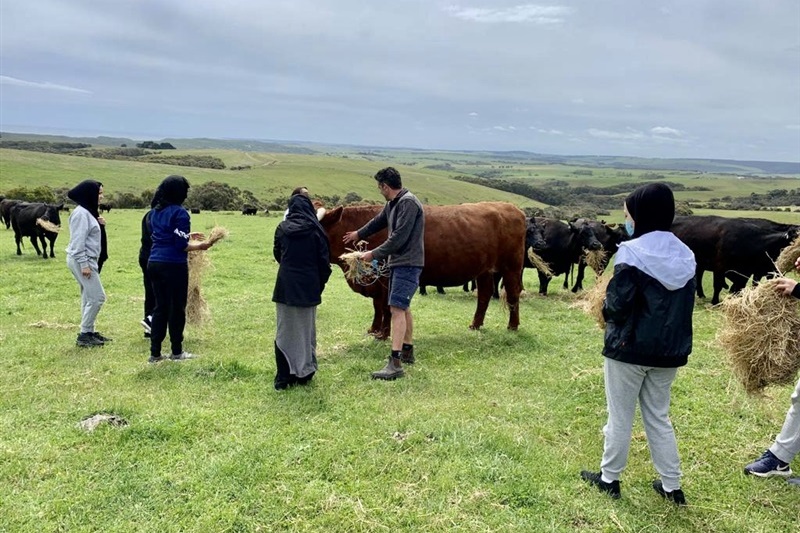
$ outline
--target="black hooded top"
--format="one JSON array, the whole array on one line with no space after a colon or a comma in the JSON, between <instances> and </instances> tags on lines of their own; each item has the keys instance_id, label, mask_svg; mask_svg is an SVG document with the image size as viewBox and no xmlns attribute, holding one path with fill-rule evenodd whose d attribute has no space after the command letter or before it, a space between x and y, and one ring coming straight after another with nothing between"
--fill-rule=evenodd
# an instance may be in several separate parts
<instances>
[{"instance_id":1,"label":"black hooded top","mask_svg":"<svg viewBox=\"0 0 800 533\"><path fill-rule=\"evenodd\" d=\"M68 192L67 196L76 203L91 213L97 220L99 217L99 193L103 183L93 180L86 180L81 182ZM98 258L98 272L101 272L104 262L108 259L107 244L107 236L104 224L100 224L101 238L101 249Z\"/></svg>"},{"instance_id":2,"label":"black hooded top","mask_svg":"<svg viewBox=\"0 0 800 533\"><path fill-rule=\"evenodd\" d=\"M638 188L625 199L625 204L630 215L634 222L634 228L633 239L654 231L670 231L675 215L674 197L671 189L663 183L652 183Z\"/></svg>"},{"instance_id":3,"label":"black hooded top","mask_svg":"<svg viewBox=\"0 0 800 533\"><path fill-rule=\"evenodd\" d=\"M292 306L305 307L317 306L321 301L321 295L331 273L329 254L329 247L327 235L318 220L310 199L300 193L290 197L288 213L285 220L277 226L274 239L273 255L280 264L272 299L275 302Z\"/></svg>"}]
</instances>

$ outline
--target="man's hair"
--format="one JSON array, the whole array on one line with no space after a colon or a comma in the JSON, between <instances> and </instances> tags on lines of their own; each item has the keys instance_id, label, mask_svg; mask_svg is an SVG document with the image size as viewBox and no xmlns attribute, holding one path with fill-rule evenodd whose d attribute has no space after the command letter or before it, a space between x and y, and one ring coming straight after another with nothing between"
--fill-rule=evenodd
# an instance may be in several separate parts
<instances>
[{"instance_id":1,"label":"man's hair","mask_svg":"<svg viewBox=\"0 0 800 533\"><path fill-rule=\"evenodd\" d=\"M374 177L379 184L384 183L392 189L402 189L402 182L400 174L394 167L387 167L386 168L379 170Z\"/></svg>"},{"instance_id":2,"label":"man's hair","mask_svg":"<svg viewBox=\"0 0 800 533\"><path fill-rule=\"evenodd\" d=\"M307 197L309 196L307 188L303 186L295 188L292 192L290 196L301 195Z\"/></svg>"}]
</instances>

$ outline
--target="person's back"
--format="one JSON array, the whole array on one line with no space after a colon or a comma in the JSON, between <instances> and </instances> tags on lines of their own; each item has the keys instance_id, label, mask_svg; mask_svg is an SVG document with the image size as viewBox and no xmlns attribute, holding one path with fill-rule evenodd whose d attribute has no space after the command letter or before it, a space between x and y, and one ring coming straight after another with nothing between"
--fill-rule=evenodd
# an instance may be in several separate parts
<instances>
[{"instance_id":1,"label":"person's back","mask_svg":"<svg viewBox=\"0 0 800 533\"><path fill-rule=\"evenodd\" d=\"M152 231L152 246L149 258L150 262L179 263L187 262L186 246L189 239L190 221L189 215L183 207L173 204L152 210L150 218L150 224Z\"/></svg>"}]
</instances>

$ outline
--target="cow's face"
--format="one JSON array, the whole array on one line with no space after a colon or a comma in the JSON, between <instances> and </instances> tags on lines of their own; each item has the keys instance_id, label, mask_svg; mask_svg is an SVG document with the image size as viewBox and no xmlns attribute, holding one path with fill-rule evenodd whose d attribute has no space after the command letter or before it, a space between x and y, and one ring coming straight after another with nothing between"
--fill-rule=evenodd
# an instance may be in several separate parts
<instances>
[{"instance_id":1,"label":"cow's face","mask_svg":"<svg viewBox=\"0 0 800 533\"><path fill-rule=\"evenodd\" d=\"M569 223L570 228L573 233L577 235L581 248L588 250L599 250L603 248L602 244L598 239L590 224L584 219L578 219L575 221Z\"/></svg>"},{"instance_id":2,"label":"cow's face","mask_svg":"<svg viewBox=\"0 0 800 533\"><path fill-rule=\"evenodd\" d=\"M43 219L48 221L57 226L61 225L59 210L63 207L63 203L59 205L46 204L46 210Z\"/></svg>"},{"instance_id":3,"label":"cow's face","mask_svg":"<svg viewBox=\"0 0 800 533\"><path fill-rule=\"evenodd\" d=\"M535 252L539 252L547 247L547 244L544 237L544 227L538 224L534 218L529 218L527 222L525 245L526 250L532 247Z\"/></svg>"}]
</instances>

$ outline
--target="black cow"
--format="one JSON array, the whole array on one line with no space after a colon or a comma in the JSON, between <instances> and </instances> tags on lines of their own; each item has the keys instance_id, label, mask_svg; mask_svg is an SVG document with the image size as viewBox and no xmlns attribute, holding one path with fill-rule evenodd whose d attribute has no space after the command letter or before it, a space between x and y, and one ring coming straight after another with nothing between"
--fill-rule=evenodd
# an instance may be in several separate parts
<instances>
[{"instance_id":1,"label":"black cow","mask_svg":"<svg viewBox=\"0 0 800 533\"><path fill-rule=\"evenodd\" d=\"M200 214L201 210L198 208L191 208L190 210L191 214Z\"/></svg>"},{"instance_id":2,"label":"black cow","mask_svg":"<svg viewBox=\"0 0 800 533\"><path fill-rule=\"evenodd\" d=\"M763 219L730 218L708 215L706 216L680 216L675 218L672 227L672 232L694 252L697 263L697 277L699 286L703 271L712 271L714 275L714 291L711 304L715 305L719 303L719 295L724 286L726 276L731 282L731 292L737 292L745 286L751 275L756 282L765 276L770 276L774 274L775 267L773 263L782 249L790 244L800 233L800 225L780 224ZM704 297L702 289L698 289L698 297Z\"/></svg>"},{"instance_id":3,"label":"black cow","mask_svg":"<svg viewBox=\"0 0 800 533\"><path fill-rule=\"evenodd\" d=\"M245 215L256 215L258 210L258 208L246 205L242 207L242 214Z\"/></svg>"},{"instance_id":4,"label":"black cow","mask_svg":"<svg viewBox=\"0 0 800 533\"><path fill-rule=\"evenodd\" d=\"M36 222L40 219L60 227L59 205L40 203L23 203L16 204L11 212L11 224L14 230L17 249L17 255L22 255L20 246L23 237L28 236L38 255L47 258L47 247L45 238L50 241L50 257L54 258L54 246L58 233L46 230ZM37 241L37 237L41 243L42 248L40 251Z\"/></svg>"},{"instance_id":5,"label":"black cow","mask_svg":"<svg viewBox=\"0 0 800 533\"><path fill-rule=\"evenodd\" d=\"M615 224L610 225L605 223L605 221L585 220L585 223L589 224L606 255L603 262L601 273L603 272L609 263L611 258L617 251L621 242L631 239L625 230L624 226L619 226ZM578 272L572 292L575 293L583 289L582 283L585 276L585 270L587 266L584 255L582 255L578 267Z\"/></svg>"},{"instance_id":6,"label":"black cow","mask_svg":"<svg viewBox=\"0 0 800 533\"><path fill-rule=\"evenodd\" d=\"M98 210L101 214L103 211L110 212L113 206L113 204L109 203L99 203L98 206Z\"/></svg>"},{"instance_id":7,"label":"black cow","mask_svg":"<svg viewBox=\"0 0 800 533\"><path fill-rule=\"evenodd\" d=\"M564 288L568 290L568 274L573 264L578 264L585 250L600 250L602 246L590 225L586 223L565 223L556 219L536 217L529 220L529 225L536 225L541 226L545 243L544 248L536 252L550 268L554 276L565 274ZM551 278L538 270L538 275L540 284L539 293L545 296Z\"/></svg>"},{"instance_id":8,"label":"black cow","mask_svg":"<svg viewBox=\"0 0 800 533\"><path fill-rule=\"evenodd\" d=\"M0 222L4 223L7 229L9 229L11 224L11 211L14 206L22 202L21 200L8 199L6 198L0 201Z\"/></svg>"}]
</instances>

